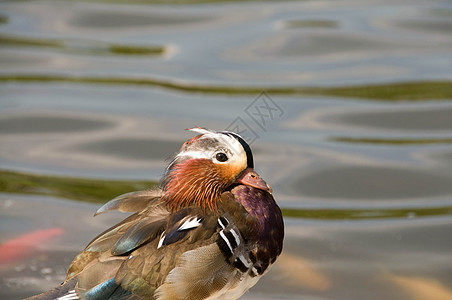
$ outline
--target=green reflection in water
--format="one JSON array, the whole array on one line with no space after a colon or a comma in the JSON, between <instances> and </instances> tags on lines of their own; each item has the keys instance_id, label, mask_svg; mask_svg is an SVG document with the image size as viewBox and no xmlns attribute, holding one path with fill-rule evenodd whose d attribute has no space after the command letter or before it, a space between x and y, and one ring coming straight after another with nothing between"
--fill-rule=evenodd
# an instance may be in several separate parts
<instances>
[{"instance_id":1,"label":"green reflection in water","mask_svg":"<svg viewBox=\"0 0 452 300\"><path fill-rule=\"evenodd\" d=\"M16 46L39 47L63 47L63 43L60 41L48 39L44 39L19 37L10 36L4 35L0 35L0 44L3 46L9 45L12 46Z\"/></svg>"},{"instance_id":2,"label":"green reflection in water","mask_svg":"<svg viewBox=\"0 0 452 300\"><path fill-rule=\"evenodd\" d=\"M9 20L7 16L4 16L0 15L0 24L4 24L8 22L8 20Z\"/></svg>"},{"instance_id":3,"label":"green reflection in water","mask_svg":"<svg viewBox=\"0 0 452 300\"><path fill-rule=\"evenodd\" d=\"M130 181L106 180L65 177L31 174L10 171L0 170L0 192L28 194L34 194L54 196L88 202L99 203L103 203L117 196L128 192L152 188L158 182L144 181ZM303 209L283 208L282 211L285 217L326 220L341 220L404 218L426 217L452 215L452 207L446 207L423 208L369 209Z\"/></svg>"},{"instance_id":4,"label":"green reflection in water","mask_svg":"<svg viewBox=\"0 0 452 300\"><path fill-rule=\"evenodd\" d=\"M103 203L121 194L138 190L143 190L151 188L158 183L150 181L130 181L108 180L64 177L44 175L30 174L2 170L0 173L0 192L13 193L30 194L49 195L88 202Z\"/></svg>"},{"instance_id":5,"label":"green reflection in water","mask_svg":"<svg viewBox=\"0 0 452 300\"><path fill-rule=\"evenodd\" d=\"M446 207L422 208L411 208L389 209L377 209L379 208L371 209L282 209L283 215L287 217L314 219L343 220L352 219L352 220L361 219L377 219L400 218L430 217L452 215L452 206L444 206Z\"/></svg>"},{"instance_id":6,"label":"green reflection in water","mask_svg":"<svg viewBox=\"0 0 452 300\"><path fill-rule=\"evenodd\" d=\"M0 35L0 45L4 46L27 47L44 47L57 49L65 52L95 55L115 54L116 55L160 55L164 53L166 47L160 46L140 46L128 45L112 44L83 40L66 40L46 39L40 38L20 37L4 35Z\"/></svg>"},{"instance_id":7,"label":"green reflection in water","mask_svg":"<svg viewBox=\"0 0 452 300\"><path fill-rule=\"evenodd\" d=\"M265 90L268 94L279 95L300 95L341 97L352 98L359 98L382 101L422 101L434 99L448 101L452 100L452 81L444 81L412 82L391 83L376 85L364 85L337 87L260 87L203 85L190 83L167 81L161 79L145 78L111 77L93 77L89 76L81 77L74 77L62 75L50 75L40 74L27 75L21 74L19 75L0 75L0 81L6 82L10 81L21 82L55 82L97 84L128 85L157 86L180 91L213 94L258 94Z\"/></svg>"},{"instance_id":8,"label":"green reflection in water","mask_svg":"<svg viewBox=\"0 0 452 300\"><path fill-rule=\"evenodd\" d=\"M430 11L433 15L441 17L449 18L452 17L452 9L448 9L444 7L443 8L437 9L431 9Z\"/></svg>"},{"instance_id":9,"label":"green reflection in water","mask_svg":"<svg viewBox=\"0 0 452 300\"><path fill-rule=\"evenodd\" d=\"M114 44L109 46L109 50L111 53L123 55L154 55L163 54L164 50L164 47L150 47L136 46L118 45L114 45Z\"/></svg>"},{"instance_id":10,"label":"green reflection in water","mask_svg":"<svg viewBox=\"0 0 452 300\"><path fill-rule=\"evenodd\" d=\"M310 28L314 27L325 28L337 28L339 24L335 21L327 20L290 20L285 22L284 23L284 27L287 28Z\"/></svg>"},{"instance_id":11,"label":"green reflection in water","mask_svg":"<svg viewBox=\"0 0 452 300\"><path fill-rule=\"evenodd\" d=\"M439 144L448 144L452 143L452 138L427 139L394 139L372 138L363 138L341 137L336 137L329 139L334 141L348 143L358 143L371 144L398 145L418 145Z\"/></svg>"}]
</instances>

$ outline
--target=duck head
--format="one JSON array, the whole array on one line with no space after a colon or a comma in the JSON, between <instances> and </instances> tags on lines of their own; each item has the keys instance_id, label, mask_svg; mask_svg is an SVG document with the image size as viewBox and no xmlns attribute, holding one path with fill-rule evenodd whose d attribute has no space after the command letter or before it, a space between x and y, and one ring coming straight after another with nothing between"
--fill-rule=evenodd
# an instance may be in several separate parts
<instances>
[{"instance_id":1,"label":"duck head","mask_svg":"<svg viewBox=\"0 0 452 300\"><path fill-rule=\"evenodd\" d=\"M248 185L271 193L272 189L254 170L253 156L250 147L242 137L235 133L224 131L218 132L202 128L191 128L190 130L199 134L183 144L180 151L169 165L162 181L163 197L171 208L177 208L192 205L198 205L204 208L215 209L222 193L235 185L240 184Z\"/></svg>"}]
</instances>

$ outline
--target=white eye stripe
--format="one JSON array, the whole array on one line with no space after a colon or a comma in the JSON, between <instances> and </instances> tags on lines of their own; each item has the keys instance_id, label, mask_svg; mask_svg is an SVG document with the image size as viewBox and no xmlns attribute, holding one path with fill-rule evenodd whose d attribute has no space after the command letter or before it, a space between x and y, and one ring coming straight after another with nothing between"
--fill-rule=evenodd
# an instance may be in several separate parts
<instances>
[{"instance_id":1,"label":"white eye stripe","mask_svg":"<svg viewBox=\"0 0 452 300\"><path fill-rule=\"evenodd\" d=\"M238 140L232 136L222 133L211 132L202 129L193 131L204 133L202 136L186 146L180 153L176 155L176 158L189 159L208 159L215 163L222 164L246 165L248 160L246 151ZM227 156L227 160L222 161L215 158L217 153L225 153ZM213 140L211 141L205 141L207 140Z\"/></svg>"},{"instance_id":2,"label":"white eye stripe","mask_svg":"<svg viewBox=\"0 0 452 300\"><path fill-rule=\"evenodd\" d=\"M242 146L236 139L232 137L227 135L222 134L218 137L222 142L223 144L228 146L227 148L233 153L237 155L240 155L245 152Z\"/></svg>"},{"instance_id":3,"label":"white eye stripe","mask_svg":"<svg viewBox=\"0 0 452 300\"><path fill-rule=\"evenodd\" d=\"M175 157L187 157L195 159L210 159L216 163L225 163L229 162L229 161L232 156L229 150L225 149L221 149L221 150L215 152L211 151L191 151L181 152ZM223 153L228 158L224 161L219 161L216 156L221 153Z\"/></svg>"},{"instance_id":4,"label":"white eye stripe","mask_svg":"<svg viewBox=\"0 0 452 300\"><path fill-rule=\"evenodd\" d=\"M206 159L210 159L212 155L212 151L189 151L185 152L182 152L178 154L177 153L177 157L186 157L202 159L202 158Z\"/></svg>"}]
</instances>

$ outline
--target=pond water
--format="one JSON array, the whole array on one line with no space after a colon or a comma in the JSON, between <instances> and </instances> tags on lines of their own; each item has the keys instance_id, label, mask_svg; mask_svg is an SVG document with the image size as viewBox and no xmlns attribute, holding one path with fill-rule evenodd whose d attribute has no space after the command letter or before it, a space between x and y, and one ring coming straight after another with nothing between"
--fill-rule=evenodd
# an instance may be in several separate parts
<instances>
[{"instance_id":1,"label":"pond water","mask_svg":"<svg viewBox=\"0 0 452 300\"><path fill-rule=\"evenodd\" d=\"M125 181L158 181L169 159L192 134L182 129L199 126L220 130L239 130L252 145L257 172L273 187L275 198L284 210L287 234L283 254L271 270L243 299L452 299L452 56L452 2L429 0L358 1L354 0L308 1L184 1L160 3L156 1L5 1L0 4L0 174L0 247L29 242L22 252L0 260L0 299L21 299L60 284L72 259L96 234L125 217L118 213L91 218L100 205L72 200L83 198L65 188L55 193L57 180ZM21 176L33 176L38 183L33 189ZM51 183L47 187L37 179L45 174Z\"/></svg>"}]
</instances>

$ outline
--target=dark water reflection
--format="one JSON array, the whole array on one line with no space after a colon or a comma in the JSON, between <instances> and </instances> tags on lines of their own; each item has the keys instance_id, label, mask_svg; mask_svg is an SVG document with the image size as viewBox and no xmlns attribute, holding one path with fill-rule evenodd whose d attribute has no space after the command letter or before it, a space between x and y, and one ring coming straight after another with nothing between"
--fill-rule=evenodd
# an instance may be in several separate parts
<instances>
[{"instance_id":1,"label":"dark water reflection","mask_svg":"<svg viewBox=\"0 0 452 300\"><path fill-rule=\"evenodd\" d=\"M78 148L78 150L122 157L145 160L148 159L162 160L163 161L171 158L171 153L177 153L181 147L180 143L173 141L142 139L125 139L114 139L86 144L81 144Z\"/></svg>"},{"instance_id":2,"label":"dark water reflection","mask_svg":"<svg viewBox=\"0 0 452 300\"><path fill-rule=\"evenodd\" d=\"M380 129L404 130L408 130L416 132L423 131L444 131L446 134L452 131L452 107L444 107L433 108L429 107L421 107L417 109L404 108L403 110L399 109L389 109L381 111L374 110L345 111L342 114L338 113L321 118L326 123L331 123L341 125L347 125L360 128L365 127Z\"/></svg>"},{"instance_id":3,"label":"dark water reflection","mask_svg":"<svg viewBox=\"0 0 452 300\"><path fill-rule=\"evenodd\" d=\"M112 124L105 122L101 122L93 120L86 120L68 117L48 116L29 116L23 117L10 118L6 117L0 120L0 133L15 134L26 133L30 133L34 134L39 133L54 132L66 132L89 131L107 127Z\"/></svg>"},{"instance_id":4,"label":"dark water reflection","mask_svg":"<svg viewBox=\"0 0 452 300\"><path fill-rule=\"evenodd\" d=\"M439 174L431 174L426 170L419 170L374 166L342 166L337 168L331 167L319 172L310 174L293 182L290 186L298 195L306 195L332 199L339 198L364 200L362 199L376 199L380 200L402 198L412 198L431 197L445 195L449 195L452 193L451 178L444 177Z\"/></svg>"},{"instance_id":5,"label":"dark water reflection","mask_svg":"<svg viewBox=\"0 0 452 300\"><path fill-rule=\"evenodd\" d=\"M179 25L179 26L187 24L201 22L210 18L208 15L195 15L175 14L171 13L166 15L161 13L154 13L135 11L124 11L120 12L114 11L106 11L103 7L99 10L88 9L75 15L68 23L75 27L82 28L93 28L113 30L118 28L121 29L129 27L140 27L144 26L148 27L157 26Z\"/></svg>"},{"instance_id":6,"label":"dark water reflection","mask_svg":"<svg viewBox=\"0 0 452 300\"><path fill-rule=\"evenodd\" d=\"M123 217L117 214L92 217L99 205L53 198L51 194L80 200L80 194L55 192L59 187L67 187L71 180L92 180L92 184L112 192L108 180L154 181L159 179L169 158L192 135L182 130L197 125L223 130L238 120L252 129L256 168L273 187L278 201L286 214L287 236L283 255L274 267L243 299L452 299L452 236L452 120L451 23L452 7L449 2L422 0L408 3L397 1L314 1L213 3L190 5L166 5L93 2L21 1L0 3L0 177L0 244L36 230L56 229L62 234L32 246L30 251L16 259L0 263L0 299L18 299L51 287L62 281L69 262L96 234ZM271 115L258 95L267 88L275 93L268 94L283 113ZM38 183L43 173L65 181ZM98 201L102 193L96 193L89 201ZM25 173L12 175L4 170Z\"/></svg>"}]
</instances>

